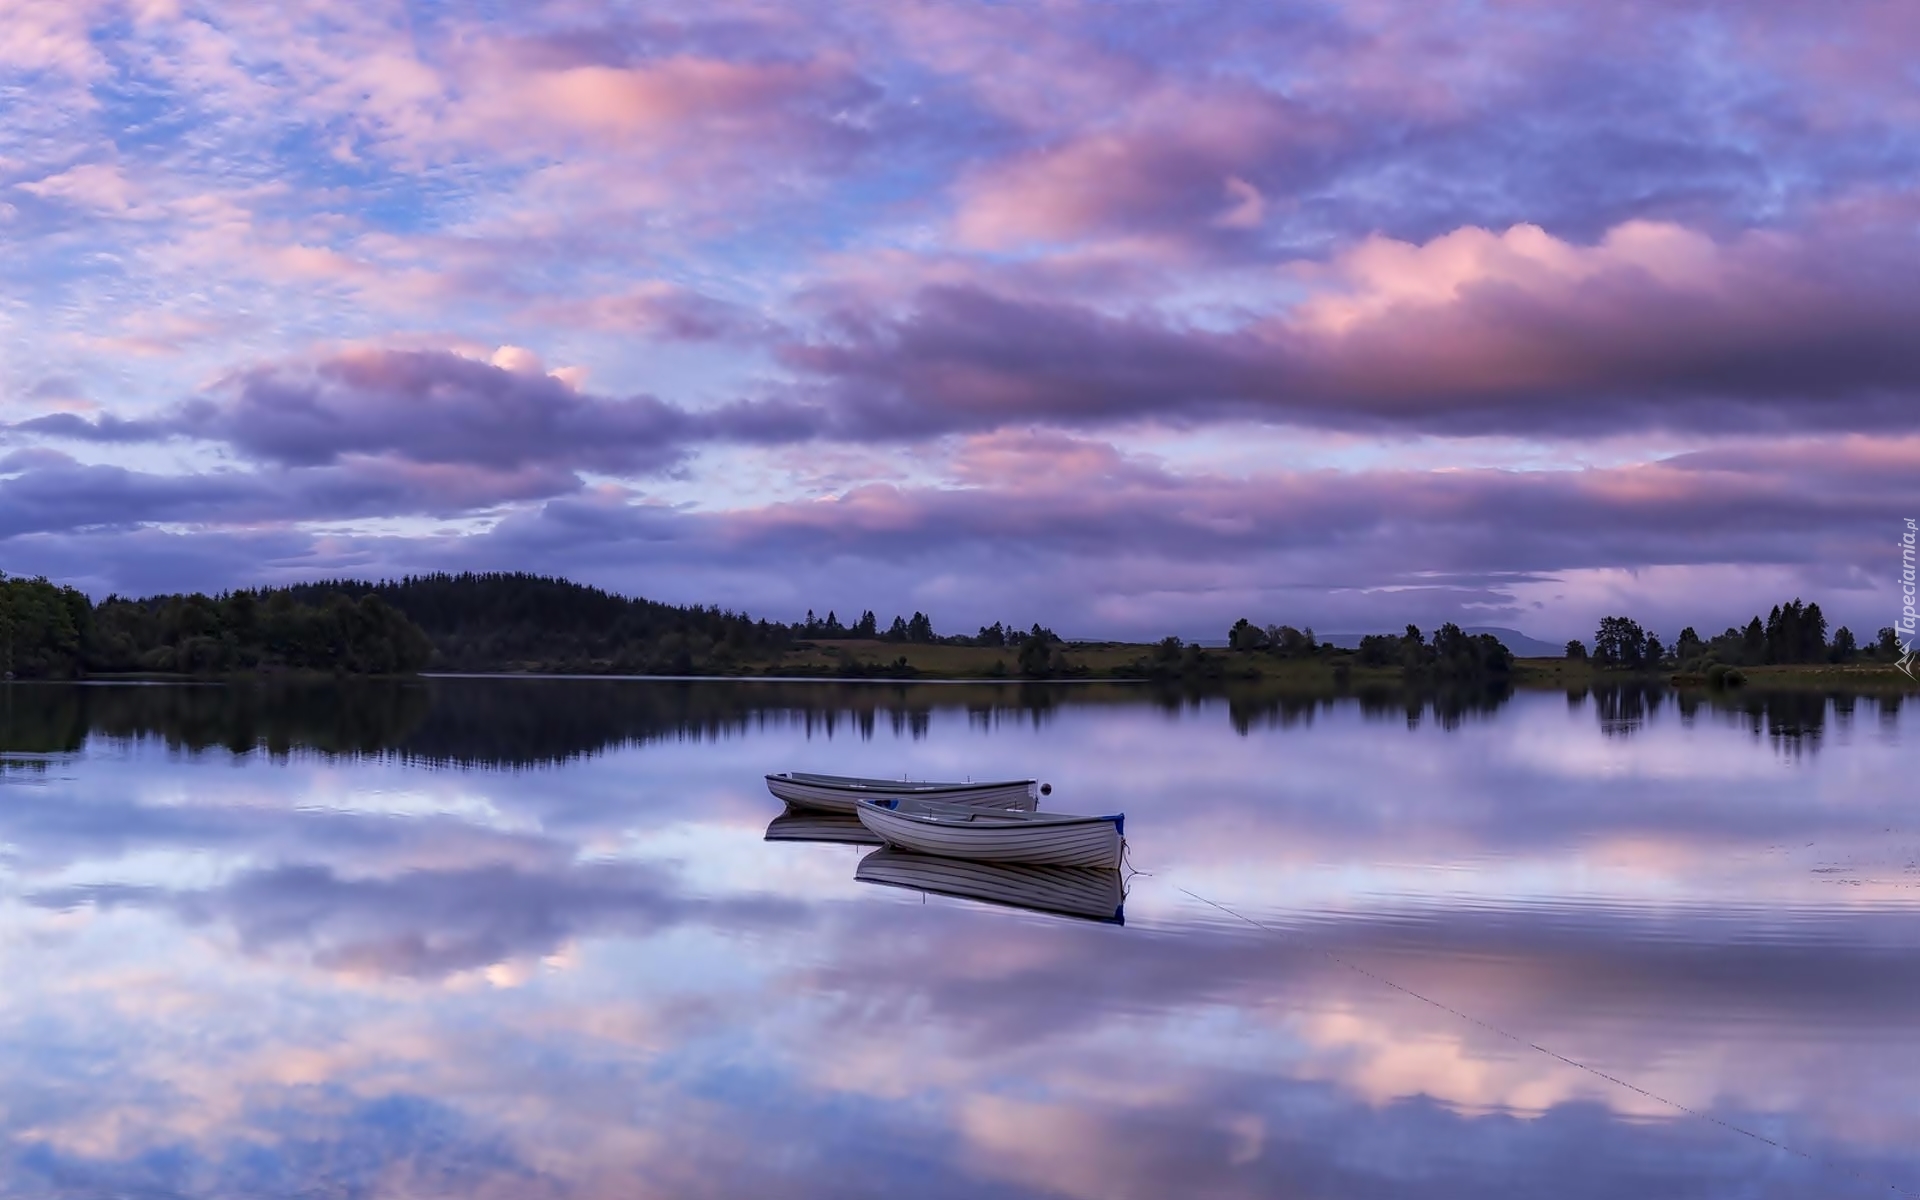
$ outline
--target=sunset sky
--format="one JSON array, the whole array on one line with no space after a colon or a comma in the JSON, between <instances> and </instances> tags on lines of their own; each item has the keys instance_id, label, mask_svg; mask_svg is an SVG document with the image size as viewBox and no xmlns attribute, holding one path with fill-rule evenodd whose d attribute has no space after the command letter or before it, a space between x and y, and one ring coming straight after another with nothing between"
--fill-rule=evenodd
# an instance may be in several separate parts
<instances>
[{"instance_id":1,"label":"sunset sky","mask_svg":"<svg viewBox=\"0 0 1920 1200\"><path fill-rule=\"evenodd\" d=\"M126 593L461 569L534 569L670 601L717 603L771 617L927 610L942 633L1038 619L1070 635L1220 637L1235 616L1349 632L1454 619L1564 639L1621 610L1670 638L1686 623L1711 632L1798 593L1866 637L1898 616L1899 541L1920 467L1920 6L1878 0L1042 3L405 3L381 1L0 0L0 569Z\"/></svg>"}]
</instances>

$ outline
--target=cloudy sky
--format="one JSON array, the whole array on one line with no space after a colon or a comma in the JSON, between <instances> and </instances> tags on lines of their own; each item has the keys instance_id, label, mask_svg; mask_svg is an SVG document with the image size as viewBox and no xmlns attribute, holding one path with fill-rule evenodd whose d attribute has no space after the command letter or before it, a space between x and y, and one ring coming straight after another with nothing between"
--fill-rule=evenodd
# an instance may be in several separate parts
<instances>
[{"instance_id":1,"label":"cloudy sky","mask_svg":"<svg viewBox=\"0 0 1920 1200\"><path fill-rule=\"evenodd\" d=\"M1796 593L1867 632L1897 616L1897 541L1920 463L1920 191L1920 8L1871 0L1634 0L1208 3L675 2L307 0L223 6L180 0L0 0L0 570L47 574L102 594L463 568L549 571L660 599L724 603L765 615L927 609L943 630L1042 619L1065 633L1219 636L1236 615L1345 631L1453 619L1566 638L1626 610L1670 637L1686 622L1715 629Z\"/></svg>"}]
</instances>

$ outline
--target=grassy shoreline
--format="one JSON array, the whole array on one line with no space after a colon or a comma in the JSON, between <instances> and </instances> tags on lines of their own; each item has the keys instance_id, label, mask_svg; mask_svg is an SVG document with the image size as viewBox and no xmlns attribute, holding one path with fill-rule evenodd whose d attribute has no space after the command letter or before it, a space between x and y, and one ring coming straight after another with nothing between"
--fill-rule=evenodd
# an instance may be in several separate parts
<instances>
[{"instance_id":1,"label":"grassy shoreline","mask_svg":"<svg viewBox=\"0 0 1920 1200\"><path fill-rule=\"evenodd\" d=\"M742 659L714 669L668 678L1022 682L1015 649L846 639L811 641L774 658ZM1207 649L1201 671L1155 673L1144 667L1156 647L1146 643L1080 642L1063 645L1067 670L1053 681L1142 681L1239 684L1317 691L1407 683L1408 677L1398 667L1362 667L1347 653L1284 660L1261 652ZM1920 691L1920 685L1888 662L1743 667L1748 690L1825 689ZM1706 680L1665 671L1600 670L1587 661L1558 658L1517 658L1506 682L1524 689L1565 689L1634 683L1706 689ZM417 678L410 675L342 675L322 670L283 670L202 675L149 672L95 673L85 678L98 682L295 682ZM479 674L662 678L618 672L605 663L527 663Z\"/></svg>"},{"instance_id":2,"label":"grassy shoreline","mask_svg":"<svg viewBox=\"0 0 1920 1200\"><path fill-rule=\"evenodd\" d=\"M1831 688L1920 691L1920 684L1889 663L1858 662L1843 664L1788 664L1741 667L1745 682L1732 690L1826 689ZM1577 686L1640 681L1703 690L1710 688L1705 677L1667 670L1638 672L1599 669L1584 661L1559 659L1517 659L1513 679L1517 686L1548 687Z\"/></svg>"},{"instance_id":3,"label":"grassy shoreline","mask_svg":"<svg viewBox=\"0 0 1920 1200\"><path fill-rule=\"evenodd\" d=\"M903 657L919 678L1018 679L1016 650L983 647L821 640L783 656L766 667L782 673L795 668L830 676L849 661L864 669L878 669ZM1362 667L1350 653L1284 660L1261 652L1209 648L1205 653L1211 670L1207 677L1225 680L1327 686L1400 683L1406 677L1399 667ZM1846 664L1798 664L1744 668L1748 688L1815 687L1863 687L1920 691L1920 686L1889 663L1858 662ZM1587 661L1561 658L1516 658L1509 680L1516 687L1556 688L1640 682L1705 687L1705 683L1669 671L1631 672L1597 668ZM1149 677L1137 668L1156 648L1146 643L1074 642L1063 647L1073 677L1115 679Z\"/></svg>"}]
</instances>

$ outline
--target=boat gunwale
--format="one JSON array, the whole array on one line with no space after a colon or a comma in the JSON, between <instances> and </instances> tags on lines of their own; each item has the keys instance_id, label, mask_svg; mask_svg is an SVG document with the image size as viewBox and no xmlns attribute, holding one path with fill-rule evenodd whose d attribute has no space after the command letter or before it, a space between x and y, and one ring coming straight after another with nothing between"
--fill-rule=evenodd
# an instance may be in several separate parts
<instances>
[{"instance_id":1,"label":"boat gunwale","mask_svg":"<svg viewBox=\"0 0 1920 1200\"><path fill-rule=\"evenodd\" d=\"M939 811L916 811L901 807L901 800L912 797L870 797L857 801L860 806L873 808L910 821L944 827L1068 828L1079 825L1111 823L1123 832L1124 814L1089 815L1016 810L965 808L956 806Z\"/></svg>"},{"instance_id":2,"label":"boat gunwale","mask_svg":"<svg viewBox=\"0 0 1920 1200\"><path fill-rule=\"evenodd\" d=\"M764 778L770 783L777 780L835 791L881 795L925 796L934 794L1007 789L1020 787L1033 788L1038 782L1033 779L1014 779L995 781L897 781L857 777L845 777L794 772L768 773Z\"/></svg>"}]
</instances>

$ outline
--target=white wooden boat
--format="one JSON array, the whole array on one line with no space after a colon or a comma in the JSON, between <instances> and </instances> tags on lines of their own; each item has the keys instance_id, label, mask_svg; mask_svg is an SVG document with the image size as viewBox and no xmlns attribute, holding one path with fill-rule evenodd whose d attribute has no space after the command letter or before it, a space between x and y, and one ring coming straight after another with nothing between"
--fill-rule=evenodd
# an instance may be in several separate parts
<instances>
[{"instance_id":1,"label":"white wooden boat","mask_svg":"<svg viewBox=\"0 0 1920 1200\"><path fill-rule=\"evenodd\" d=\"M770 823L765 832L765 841L825 843L877 846L882 843L852 814L822 812L789 808Z\"/></svg>"},{"instance_id":2,"label":"white wooden boat","mask_svg":"<svg viewBox=\"0 0 1920 1200\"><path fill-rule=\"evenodd\" d=\"M862 797L912 797L938 800L965 806L1030 811L1037 807L1038 789L1034 780L975 782L913 782L788 772L765 776L771 794L793 806L830 812L854 813Z\"/></svg>"},{"instance_id":3,"label":"white wooden boat","mask_svg":"<svg viewBox=\"0 0 1920 1200\"><path fill-rule=\"evenodd\" d=\"M1124 885L1118 869L978 862L916 854L883 847L864 856L856 869L856 880L1035 911L1124 925Z\"/></svg>"},{"instance_id":4,"label":"white wooden boat","mask_svg":"<svg viewBox=\"0 0 1920 1200\"><path fill-rule=\"evenodd\" d=\"M861 800L857 810L860 821L889 846L918 853L976 861L1109 868L1118 869L1123 845L1124 815L1092 816L969 808L916 797Z\"/></svg>"}]
</instances>

